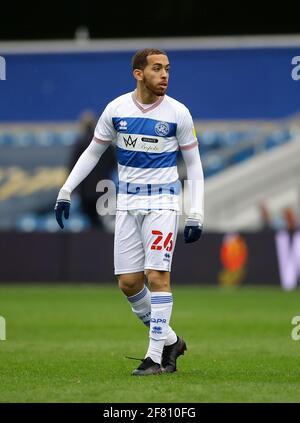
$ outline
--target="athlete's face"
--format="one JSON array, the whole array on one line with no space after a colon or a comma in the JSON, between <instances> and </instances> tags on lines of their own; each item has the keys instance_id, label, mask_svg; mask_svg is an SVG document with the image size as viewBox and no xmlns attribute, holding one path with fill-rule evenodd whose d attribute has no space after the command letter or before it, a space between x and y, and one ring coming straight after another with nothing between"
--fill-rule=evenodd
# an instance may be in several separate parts
<instances>
[{"instance_id":1,"label":"athlete's face","mask_svg":"<svg viewBox=\"0 0 300 423\"><path fill-rule=\"evenodd\" d=\"M163 96L167 89L168 85L170 65L167 56L162 54L156 55L151 55L147 57L148 64L147 65L142 72L142 81L147 89L157 96Z\"/></svg>"}]
</instances>

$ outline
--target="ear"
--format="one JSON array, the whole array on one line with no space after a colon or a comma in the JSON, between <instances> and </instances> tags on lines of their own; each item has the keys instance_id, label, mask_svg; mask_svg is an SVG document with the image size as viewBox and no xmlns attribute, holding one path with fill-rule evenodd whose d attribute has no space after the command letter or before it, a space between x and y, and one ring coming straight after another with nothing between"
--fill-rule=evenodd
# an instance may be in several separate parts
<instances>
[{"instance_id":1,"label":"ear","mask_svg":"<svg viewBox=\"0 0 300 423\"><path fill-rule=\"evenodd\" d=\"M136 80L138 81L142 81L143 77L143 71L138 69L134 69L133 71L133 75Z\"/></svg>"}]
</instances>

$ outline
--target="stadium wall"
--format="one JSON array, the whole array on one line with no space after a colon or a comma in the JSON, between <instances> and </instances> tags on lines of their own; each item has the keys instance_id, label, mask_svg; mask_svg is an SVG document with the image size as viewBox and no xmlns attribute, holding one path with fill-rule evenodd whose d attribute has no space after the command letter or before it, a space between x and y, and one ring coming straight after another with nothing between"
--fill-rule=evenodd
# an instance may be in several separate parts
<instances>
[{"instance_id":1,"label":"stadium wall","mask_svg":"<svg viewBox=\"0 0 300 423\"><path fill-rule=\"evenodd\" d=\"M292 58L299 56L299 39L297 45L264 44L254 43L243 46L218 41L215 45L192 42L178 43L179 47L175 48L176 41L171 45L157 42L158 46L167 48L172 67L171 79L168 94L188 105L195 119L269 119L285 117L300 110L300 82L292 78L293 69ZM83 110L92 109L99 115L107 103L117 96L134 89L134 81L131 74L131 59L134 49L130 43L122 48L109 51L96 45L92 48L72 49L58 42L48 47L23 47L21 43L17 49L0 43L0 54L6 59L6 81L1 81L0 122L75 121ZM149 45L149 41L144 41L139 47Z\"/></svg>"},{"instance_id":2,"label":"stadium wall","mask_svg":"<svg viewBox=\"0 0 300 423\"><path fill-rule=\"evenodd\" d=\"M277 233L267 232L261 233L227 234L204 234L200 242L189 245L184 244L181 234L178 238L173 260L172 275L172 281L176 283L189 284L198 284L234 286L239 285L274 285L289 290L296 289L300 280L300 231L293 234L283 231ZM91 282L100 283L107 282L116 283L116 278L113 273L113 235L95 231L76 233L51 234L47 233L10 233L2 232L0 238L1 263L0 272L0 282Z\"/></svg>"}]
</instances>

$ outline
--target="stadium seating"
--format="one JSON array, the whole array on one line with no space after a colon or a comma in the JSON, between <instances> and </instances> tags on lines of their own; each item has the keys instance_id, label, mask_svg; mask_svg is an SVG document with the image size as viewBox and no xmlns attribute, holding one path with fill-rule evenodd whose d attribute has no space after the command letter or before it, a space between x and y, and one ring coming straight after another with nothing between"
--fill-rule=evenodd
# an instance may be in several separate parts
<instances>
[{"instance_id":1,"label":"stadium seating","mask_svg":"<svg viewBox=\"0 0 300 423\"><path fill-rule=\"evenodd\" d=\"M263 152L292 140L291 130L287 126L282 127L268 128L251 125L243 129L225 128L217 131L207 129L201 132L201 125L198 134L199 146L205 177L209 177L224 170L233 165L239 164Z\"/></svg>"},{"instance_id":2,"label":"stadium seating","mask_svg":"<svg viewBox=\"0 0 300 423\"><path fill-rule=\"evenodd\" d=\"M292 140L294 135L300 132L299 125L289 125L288 122L275 124L246 124L242 125L237 122L236 124L227 123L220 127L214 123L206 124L204 128L200 123L196 125L201 157L205 178L210 178L232 166L240 165L255 156L263 152L268 151ZM69 148L75 141L78 134L78 129L76 125L61 126L31 125L24 127L16 125L9 128L0 129L0 148L4 153L11 150L11 155L0 154L0 170L10 165L17 166L21 169L23 161L27 173L41 166L58 166L66 166ZM37 231L55 232L59 230L51 209L58 187L53 186L52 191L52 196L48 206L44 203L44 212L32 210L29 214L28 209L15 220L15 229L26 232ZM75 232L90 229L90 223L80 210L80 205L75 197L72 206L72 218L66 226L66 230ZM48 162L49 150L44 147L51 147L52 157L52 162ZM18 159L14 163L10 163L11 157ZM30 162L30 157L35 162L33 168ZM5 207L1 210L7 214ZM39 161L39 157L44 159Z\"/></svg>"}]
</instances>

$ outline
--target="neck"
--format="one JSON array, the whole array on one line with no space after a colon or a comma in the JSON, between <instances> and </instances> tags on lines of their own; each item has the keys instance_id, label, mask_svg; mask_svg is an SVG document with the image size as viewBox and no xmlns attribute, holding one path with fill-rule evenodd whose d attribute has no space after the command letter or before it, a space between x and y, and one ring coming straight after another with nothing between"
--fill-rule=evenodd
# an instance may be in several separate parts
<instances>
[{"instance_id":1,"label":"neck","mask_svg":"<svg viewBox=\"0 0 300 423\"><path fill-rule=\"evenodd\" d=\"M153 92L149 91L145 86L141 86L139 83L135 92L137 101L138 101L143 104L152 104L159 100L160 96L153 94Z\"/></svg>"}]
</instances>

